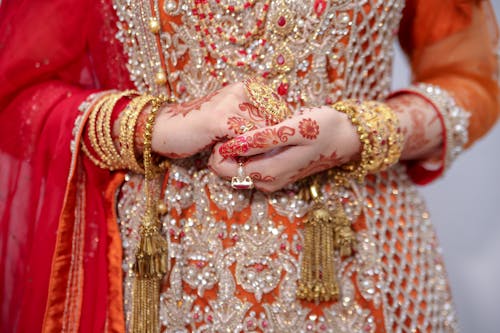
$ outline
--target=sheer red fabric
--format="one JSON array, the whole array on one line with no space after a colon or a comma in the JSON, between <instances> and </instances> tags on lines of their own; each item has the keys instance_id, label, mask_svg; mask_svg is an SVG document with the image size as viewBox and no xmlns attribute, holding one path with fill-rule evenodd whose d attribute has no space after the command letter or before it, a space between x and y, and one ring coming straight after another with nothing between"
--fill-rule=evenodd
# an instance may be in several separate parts
<instances>
[{"instance_id":1,"label":"sheer red fabric","mask_svg":"<svg viewBox=\"0 0 500 333\"><path fill-rule=\"evenodd\" d=\"M72 130L78 113L78 107L95 88L125 88L130 86L120 45L114 38L114 20L110 5L106 2L57 0L51 1L2 1L0 9L0 167L0 294L2 298L0 317L0 332L40 332L47 306L47 317L60 315L61 307L46 305L63 302L68 286L64 284L52 286L52 300L48 299L51 272L56 262L62 264L71 259L68 253L54 254L57 237L71 237L71 223L67 223L69 229L63 231L60 224L64 218L63 205L69 213L75 210L74 198L70 195L77 178L70 179ZM85 225L80 285L82 291L80 330L86 332L103 331L108 310L108 246L113 240L107 235L104 192L110 183L111 174L81 160L79 166L86 178ZM62 269L52 273L62 277L70 273Z\"/></svg>"}]
</instances>

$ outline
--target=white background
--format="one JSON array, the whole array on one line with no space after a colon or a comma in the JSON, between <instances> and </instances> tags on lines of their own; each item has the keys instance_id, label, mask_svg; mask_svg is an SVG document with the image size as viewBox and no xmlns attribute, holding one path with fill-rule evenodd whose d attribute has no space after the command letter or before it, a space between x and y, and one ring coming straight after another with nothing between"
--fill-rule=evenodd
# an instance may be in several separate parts
<instances>
[{"instance_id":1,"label":"white background","mask_svg":"<svg viewBox=\"0 0 500 333\"><path fill-rule=\"evenodd\" d=\"M497 124L486 136L461 155L443 179L421 189L425 197L442 246L462 333L500 333L500 124ZM406 61L398 50L394 68L394 88L408 86L409 74ZM492 0L497 19L500 17L500 0Z\"/></svg>"}]
</instances>

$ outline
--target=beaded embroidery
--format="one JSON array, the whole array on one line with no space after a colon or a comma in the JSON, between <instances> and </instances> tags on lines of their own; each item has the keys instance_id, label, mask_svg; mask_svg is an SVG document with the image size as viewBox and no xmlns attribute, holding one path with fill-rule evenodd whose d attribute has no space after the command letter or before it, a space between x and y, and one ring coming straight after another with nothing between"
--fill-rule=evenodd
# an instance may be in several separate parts
<instances>
[{"instance_id":1,"label":"beaded embroidery","mask_svg":"<svg viewBox=\"0 0 500 333\"><path fill-rule=\"evenodd\" d=\"M340 301L323 307L320 315L295 299L303 239L296 222L310 209L306 203L298 199L295 185L270 195L255 192L253 196L236 191L208 170L197 168L188 160L172 166L163 199L170 211L163 219L164 231L168 239L171 268L166 290L161 294L160 315L167 332L195 331L200 332L374 332L376 327L383 327L392 332L405 332L418 328L424 331L456 331L455 319L443 266L432 228L422 201L400 165L370 177L364 185L350 190L340 188L338 193L329 193L329 184L323 184L326 204L333 204L335 196L343 198L344 209L357 229L357 244L354 256L344 259L336 258L340 285ZM249 59L259 44L260 35L255 33L244 47L228 38L217 40L215 33L211 32L217 53L200 44L199 13L193 13L194 1L186 0L144 1L114 0L114 7L120 20L118 38L123 44L129 58L128 67L132 80L141 92L165 93L166 87L159 83L158 74L165 73L174 92L181 102L205 95L227 83L244 80L249 74L266 75L274 88L298 109L300 105L322 105L349 98L380 100L387 96L390 86L392 47L404 0L376 0L306 1L285 0L284 4L295 14L295 30L286 37L288 52L283 52L284 59L277 59L275 49L281 40L276 36L260 49L258 58ZM137 232L144 206L140 190L143 178L130 173L119 193L118 215L124 250L125 292L125 312L128 320L130 316L133 254L138 240ZM238 0L209 1L210 10L215 17L207 29L215 29L228 21L245 31L257 24L255 12L263 10L264 1L251 1L247 14ZM249 208L250 214L245 220L232 223L215 219L211 203L230 217ZM280 18L278 1L270 1L266 23L271 25L269 18ZM288 234L285 225L278 223L270 211L295 226L293 234ZM162 21L163 29L155 33L148 29L151 19ZM272 61L288 63L288 70L275 74ZM262 305L258 309L236 289L242 290ZM374 310L384 312L384 322L375 322ZM239 66L234 62L235 53L249 66ZM363 308L359 296L371 305ZM361 214L366 218L363 225L357 219ZM192 210L188 217L181 218L187 209ZM206 63L207 54L211 57L212 65ZM227 9L235 5L234 14ZM170 18L164 23L159 16Z\"/></svg>"}]
</instances>

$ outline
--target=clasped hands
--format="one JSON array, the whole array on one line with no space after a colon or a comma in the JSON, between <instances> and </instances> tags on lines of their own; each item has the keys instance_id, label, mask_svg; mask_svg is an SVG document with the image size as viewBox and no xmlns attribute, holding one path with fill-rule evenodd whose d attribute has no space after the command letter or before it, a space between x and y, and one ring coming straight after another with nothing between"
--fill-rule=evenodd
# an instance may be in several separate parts
<instances>
[{"instance_id":1,"label":"clasped hands","mask_svg":"<svg viewBox=\"0 0 500 333\"><path fill-rule=\"evenodd\" d=\"M157 153L170 158L186 158L207 149L212 151L209 161L209 168L222 178L231 179L237 172L239 162L243 161L246 174L251 176L257 189L267 192L271 192L281 189L286 185L310 175L350 161L359 157L361 146L356 130L345 114L339 112L328 106L301 109L300 113L286 119L275 125L270 125L261 111L250 102L243 83L234 83L206 96L184 103L164 106L160 111L153 131L152 148Z\"/></svg>"}]
</instances>

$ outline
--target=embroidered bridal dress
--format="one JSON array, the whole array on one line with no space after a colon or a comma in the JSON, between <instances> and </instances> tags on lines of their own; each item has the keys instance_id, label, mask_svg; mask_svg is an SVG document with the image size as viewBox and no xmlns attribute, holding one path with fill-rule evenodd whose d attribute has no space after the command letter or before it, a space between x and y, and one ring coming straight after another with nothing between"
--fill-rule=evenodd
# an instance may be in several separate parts
<instances>
[{"instance_id":1,"label":"embroidered bridal dress","mask_svg":"<svg viewBox=\"0 0 500 333\"><path fill-rule=\"evenodd\" d=\"M223 86L255 75L262 76L292 107L328 105L342 99L383 100L390 96L393 42L398 38L410 61L415 85L397 93L419 94L446 115L443 160L432 168L427 161L406 161L347 188L334 187L331 181L321 185L326 204L333 205L338 196L357 234L353 256L334 256L340 290L338 301L312 303L296 299L303 247L302 221L310 205L299 199L296 184L269 195L258 191L237 191L205 167L208 153L174 161L165 178L161 197L169 211L161 217L169 249L169 274L164 280L160 303L161 328L167 332L455 332L456 321L444 266L429 216L414 183L426 184L439 176L464 146L470 145L492 126L499 112L495 52L497 33L492 11L487 1L431 0L164 0L6 1L0 4L0 208L1 332L124 332L131 316L134 250L138 242L138 230L144 206L141 175L98 169L79 149L88 108L98 95L110 90L136 89L146 93L174 95L182 102L206 95Z\"/></svg>"}]
</instances>

